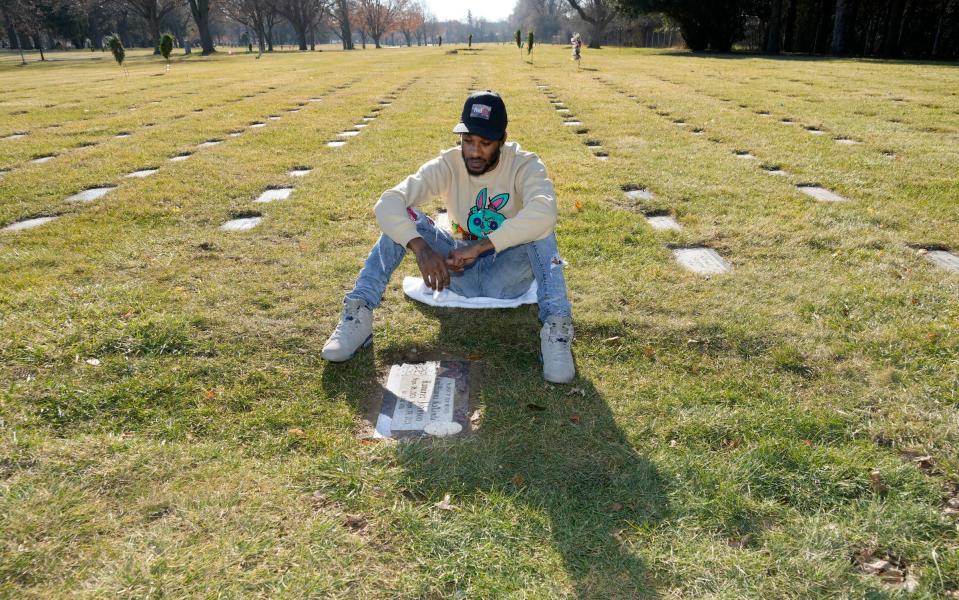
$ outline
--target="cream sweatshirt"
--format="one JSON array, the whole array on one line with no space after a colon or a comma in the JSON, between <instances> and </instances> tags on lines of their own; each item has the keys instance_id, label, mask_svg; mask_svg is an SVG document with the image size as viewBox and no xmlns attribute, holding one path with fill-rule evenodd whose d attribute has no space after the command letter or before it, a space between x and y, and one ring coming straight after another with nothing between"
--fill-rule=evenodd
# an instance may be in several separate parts
<instances>
[{"instance_id":1,"label":"cream sweatshirt","mask_svg":"<svg viewBox=\"0 0 959 600\"><path fill-rule=\"evenodd\" d=\"M419 236L407 209L441 197L445 202L454 232L458 230L471 239L488 237L497 252L548 236L554 229L557 218L557 206L553 184L548 178L545 166L536 154L522 150L517 143L507 142L502 148L498 164L494 169L480 176L473 176L468 173L459 146L443 151L440 156L422 165L417 172L382 194L374 209L379 224L384 233L397 243L405 246L412 239Z\"/></svg>"}]
</instances>

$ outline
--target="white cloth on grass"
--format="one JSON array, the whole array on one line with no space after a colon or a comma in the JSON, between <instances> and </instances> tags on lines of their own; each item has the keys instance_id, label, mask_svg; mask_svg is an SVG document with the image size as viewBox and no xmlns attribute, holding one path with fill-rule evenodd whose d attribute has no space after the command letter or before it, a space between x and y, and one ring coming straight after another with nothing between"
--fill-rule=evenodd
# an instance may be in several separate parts
<instances>
[{"instance_id":1,"label":"white cloth on grass","mask_svg":"<svg viewBox=\"0 0 959 600\"><path fill-rule=\"evenodd\" d=\"M537 304L537 283L534 279L525 293L517 298L503 299L488 297L465 297L446 289L441 292L435 292L427 286L421 277L408 276L403 279L403 292L412 299L431 306L476 309L488 309L513 308L526 304Z\"/></svg>"}]
</instances>

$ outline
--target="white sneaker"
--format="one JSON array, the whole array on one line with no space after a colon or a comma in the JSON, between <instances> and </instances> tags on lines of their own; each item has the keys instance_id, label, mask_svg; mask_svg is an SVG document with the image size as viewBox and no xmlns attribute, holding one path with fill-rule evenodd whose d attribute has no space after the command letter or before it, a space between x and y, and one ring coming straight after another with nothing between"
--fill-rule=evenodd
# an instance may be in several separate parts
<instances>
[{"instance_id":1,"label":"white sneaker","mask_svg":"<svg viewBox=\"0 0 959 600\"><path fill-rule=\"evenodd\" d=\"M349 360L359 348L368 346L372 341L372 312L363 300L346 299L340 321L324 346L320 356L324 359L333 362L341 362Z\"/></svg>"},{"instance_id":2,"label":"white sneaker","mask_svg":"<svg viewBox=\"0 0 959 600\"><path fill-rule=\"evenodd\" d=\"M573 337L572 321L570 317L558 316L552 316L547 318L540 332L543 367L543 375L547 381L555 383L570 383L575 376L575 367L571 350L571 344Z\"/></svg>"}]
</instances>

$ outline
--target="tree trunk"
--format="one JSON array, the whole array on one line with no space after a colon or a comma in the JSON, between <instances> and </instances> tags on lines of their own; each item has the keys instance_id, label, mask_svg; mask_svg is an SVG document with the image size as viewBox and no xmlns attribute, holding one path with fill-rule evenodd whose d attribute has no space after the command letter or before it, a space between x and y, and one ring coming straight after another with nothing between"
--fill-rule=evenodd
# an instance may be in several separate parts
<instances>
[{"instance_id":1,"label":"tree trunk","mask_svg":"<svg viewBox=\"0 0 959 600\"><path fill-rule=\"evenodd\" d=\"M381 37L380 35L371 35L373 38L375 46L376 49L380 49L381 47L380 41Z\"/></svg>"},{"instance_id":2,"label":"tree trunk","mask_svg":"<svg viewBox=\"0 0 959 600\"><path fill-rule=\"evenodd\" d=\"M344 50L349 50L353 49L352 39L352 35L348 18L343 20L341 27L341 36Z\"/></svg>"},{"instance_id":3,"label":"tree trunk","mask_svg":"<svg viewBox=\"0 0 959 600\"><path fill-rule=\"evenodd\" d=\"M766 53L771 54L780 54L782 47L782 16L783 0L771 0L771 14L766 43Z\"/></svg>"},{"instance_id":4,"label":"tree trunk","mask_svg":"<svg viewBox=\"0 0 959 600\"><path fill-rule=\"evenodd\" d=\"M154 50L153 55L160 55L159 43L160 39L160 32L159 17L156 8L156 4L153 4L149 10L149 16L148 18L150 33L153 39Z\"/></svg>"},{"instance_id":5,"label":"tree trunk","mask_svg":"<svg viewBox=\"0 0 959 600\"><path fill-rule=\"evenodd\" d=\"M786 12L783 50L787 52L793 52L795 45L795 26L797 15L797 6L798 0L789 0L788 9Z\"/></svg>"},{"instance_id":6,"label":"tree trunk","mask_svg":"<svg viewBox=\"0 0 959 600\"><path fill-rule=\"evenodd\" d=\"M899 30L902 26L902 15L905 3L905 0L890 0L889 5L889 19L886 23L886 33L882 37L882 55L888 58L895 58L902 54L902 49L899 45Z\"/></svg>"},{"instance_id":7,"label":"tree trunk","mask_svg":"<svg viewBox=\"0 0 959 600\"><path fill-rule=\"evenodd\" d=\"M298 48L301 51L307 51L307 46L306 27L300 27L295 29L296 35L297 36Z\"/></svg>"},{"instance_id":8,"label":"tree trunk","mask_svg":"<svg viewBox=\"0 0 959 600\"><path fill-rule=\"evenodd\" d=\"M830 53L836 55L844 55L847 50L847 38L849 15L851 0L837 0L835 11L835 15L831 48Z\"/></svg>"},{"instance_id":9,"label":"tree trunk","mask_svg":"<svg viewBox=\"0 0 959 600\"><path fill-rule=\"evenodd\" d=\"M202 55L208 55L214 53L215 49L209 26L209 0L188 0L192 15L199 31L202 51Z\"/></svg>"},{"instance_id":10,"label":"tree trunk","mask_svg":"<svg viewBox=\"0 0 959 600\"><path fill-rule=\"evenodd\" d=\"M593 49L600 49L603 41L603 37L607 23L597 19L595 22L590 24L590 38L588 48Z\"/></svg>"}]
</instances>

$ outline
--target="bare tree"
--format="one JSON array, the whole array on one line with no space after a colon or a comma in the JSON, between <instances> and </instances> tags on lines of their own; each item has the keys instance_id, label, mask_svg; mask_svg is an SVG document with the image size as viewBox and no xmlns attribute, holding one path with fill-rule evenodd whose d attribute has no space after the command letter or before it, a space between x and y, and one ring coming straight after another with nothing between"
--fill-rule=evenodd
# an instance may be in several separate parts
<instances>
[{"instance_id":1,"label":"bare tree","mask_svg":"<svg viewBox=\"0 0 959 600\"><path fill-rule=\"evenodd\" d=\"M200 35L201 46L203 55L208 55L215 52L214 42L211 34L209 17L210 15L210 4L211 0L187 0L193 17Z\"/></svg>"},{"instance_id":2,"label":"bare tree","mask_svg":"<svg viewBox=\"0 0 959 600\"><path fill-rule=\"evenodd\" d=\"M268 28L272 29L272 25L275 18L275 6L271 0L221 0L220 7L224 15L253 31L256 36L260 54L267 52ZM269 49L272 50L272 42Z\"/></svg>"},{"instance_id":3,"label":"bare tree","mask_svg":"<svg viewBox=\"0 0 959 600\"><path fill-rule=\"evenodd\" d=\"M330 9L330 20L333 25L332 29L341 40L344 50L350 50L354 49L352 38L351 19L355 9L355 0L334 0Z\"/></svg>"},{"instance_id":4,"label":"bare tree","mask_svg":"<svg viewBox=\"0 0 959 600\"><path fill-rule=\"evenodd\" d=\"M121 4L129 8L145 20L148 26L154 47L154 55L159 54L160 23L166 16L176 8L176 4L175 0L120 0Z\"/></svg>"},{"instance_id":5,"label":"bare tree","mask_svg":"<svg viewBox=\"0 0 959 600\"><path fill-rule=\"evenodd\" d=\"M413 2L400 14L398 21L398 27L403 36L408 47L412 45L412 41L418 31L424 22L424 16L425 10L421 3L417 2Z\"/></svg>"},{"instance_id":6,"label":"bare tree","mask_svg":"<svg viewBox=\"0 0 959 600\"><path fill-rule=\"evenodd\" d=\"M615 8L610 0L567 0L570 5L578 14L581 19L590 25L590 31L588 47L596 49L600 48L606 27L613 21L617 14Z\"/></svg>"},{"instance_id":7,"label":"bare tree","mask_svg":"<svg viewBox=\"0 0 959 600\"><path fill-rule=\"evenodd\" d=\"M408 4L408 0L358 0L358 13L365 26L366 33L373 39L377 49L381 47L380 41L383 36L395 27L400 16Z\"/></svg>"},{"instance_id":8,"label":"bare tree","mask_svg":"<svg viewBox=\"0 0 959 600\"><path fill-rule=\"evenodd\" d=\"M317 26L322 22L330 7L327 0L277 0L276 7L277 12L285 18L293 28L297 36L299 50L307 51L307 32L312 33Z\"/></svg>"}]
</instances>

